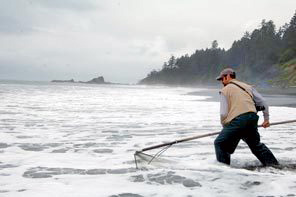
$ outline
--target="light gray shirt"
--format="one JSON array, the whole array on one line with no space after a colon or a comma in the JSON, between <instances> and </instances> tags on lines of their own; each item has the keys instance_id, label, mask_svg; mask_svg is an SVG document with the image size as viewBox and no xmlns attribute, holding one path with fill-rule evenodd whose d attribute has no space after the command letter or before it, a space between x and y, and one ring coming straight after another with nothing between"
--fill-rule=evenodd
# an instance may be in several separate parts
<instances>
[{"instance_id":1,"label":"light gray shirt","mask_svg":"<svg viewBox=\"0 0 296 197\"><path fill-rule=\"evenodd\" d=\"M262 96L256 89L252 87L251 92L252 90L253 99L256 104L257 105L266 107L265 108L263 111L264 120L269 120L269 111L268 106L265 100ZM227 116L228 112L228 101L226 96L221 92L220 93L220 112L221 120Z\"/></svg>"}]
</instances>

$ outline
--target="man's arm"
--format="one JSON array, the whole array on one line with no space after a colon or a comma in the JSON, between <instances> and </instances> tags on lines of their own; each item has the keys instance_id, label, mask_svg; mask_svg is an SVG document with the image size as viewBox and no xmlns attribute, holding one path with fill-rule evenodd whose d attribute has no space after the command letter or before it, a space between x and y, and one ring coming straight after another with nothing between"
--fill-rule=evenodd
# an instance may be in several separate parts
<instances>
[{"instance_id":1,"label":"man's arm","mask_svg":"<svg viewBox=\"0 0 296 197\"><path fill-rule=\"evenodd\" d=\"M218 92L220 93L220 119L222 124L222 120L223 120L227 117L228 111L228 103L227 98L222 92Z\"/></svg>"},{"instance_id":2,"label":"man's arm","mask_svg":"<svg viewBox=\"0 0 296 197\"><path fill-rule=\"evenodd\" d=\"M269 107L266 102L262 95L254 88L252 88L252 90L253 98L256 104L260 106L264 106L266 108L261 112L263 112L264 120L263 124L261 125L265 128L270 126L269 119Z\"/></svg>"}]
</instances>

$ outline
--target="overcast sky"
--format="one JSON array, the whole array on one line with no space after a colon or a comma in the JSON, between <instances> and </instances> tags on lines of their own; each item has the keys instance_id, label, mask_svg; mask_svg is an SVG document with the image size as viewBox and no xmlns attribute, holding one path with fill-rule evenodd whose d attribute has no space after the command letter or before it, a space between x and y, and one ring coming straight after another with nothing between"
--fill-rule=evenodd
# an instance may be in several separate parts
<instances>
[{"instance_id":1,"label":"overcast sky","mask_svg":"<svg viewBox=\"0 0 296 197\"><path fill-rule=\"evenodd\" d=\"M165 61L172 55L179 56L186 54L192 54L195 50L210 47L213 40L218 40L219 46L226 49L230 47L234 40L241 38L245 31L251 31L258 27L262 19L273 20L277 28L289 22L296 9L296 0L162 0L0 0L0 79L39 80L65 79L88 80L101 75L108 81L114 82L135 83L146 76L153 69L160 69Z\"/></svg>"}]
</instances>

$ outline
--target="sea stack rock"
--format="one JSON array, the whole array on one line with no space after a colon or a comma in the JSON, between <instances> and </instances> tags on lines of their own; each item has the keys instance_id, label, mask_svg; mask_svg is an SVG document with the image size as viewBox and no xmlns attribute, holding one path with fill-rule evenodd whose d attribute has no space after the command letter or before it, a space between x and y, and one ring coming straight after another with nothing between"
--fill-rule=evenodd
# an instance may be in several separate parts
<instances>
[{"instance_id":1,"label":"sea stack rock","mask_svg":"<svg viewBox=\"0 0 296 197\"><path fill-rule=\"evenodd\" d=\"M100 77L94 78L91 80L86 82L86 83L99 84L103 84L107 83L104 81L104 77L102 76L98 76Z\"/></svg>"}]
</instances>

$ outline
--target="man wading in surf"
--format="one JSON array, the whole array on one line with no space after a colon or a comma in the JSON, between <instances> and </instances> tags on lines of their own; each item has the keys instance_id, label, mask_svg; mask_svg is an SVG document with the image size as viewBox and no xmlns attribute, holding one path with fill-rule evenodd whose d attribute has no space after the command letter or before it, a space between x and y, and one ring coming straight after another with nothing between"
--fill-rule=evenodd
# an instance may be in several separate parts
<instances>
[{"instance_id":1,"label":"man wading in surf","mask_svg":"<svg viewBox=\"0 0 296 197\"><path fill-rule=\"evenodd\" d=\"M264 120L262 126L265 128L270 127L268 106L261 95L253 88L247 84L236 80L235 72L230 68L225 68L216 79L224 85L220 93L220 111L221 121L223 128L221 132L214 142L217 160L220 162L230 165L230 156L235 150L241 138L248 145L252 152L260 161L265 166L278 165L278 162L270 150L264 144L260 142L260 136L257 129L258 119L257 110L263 110Z\"/></svg>"}]
</instances>

